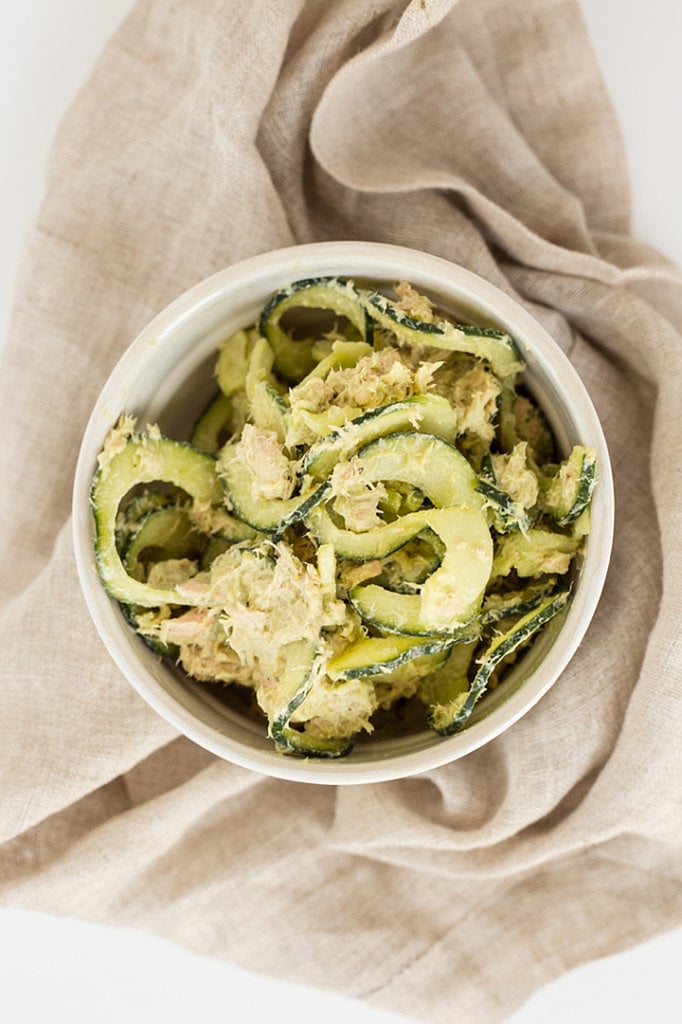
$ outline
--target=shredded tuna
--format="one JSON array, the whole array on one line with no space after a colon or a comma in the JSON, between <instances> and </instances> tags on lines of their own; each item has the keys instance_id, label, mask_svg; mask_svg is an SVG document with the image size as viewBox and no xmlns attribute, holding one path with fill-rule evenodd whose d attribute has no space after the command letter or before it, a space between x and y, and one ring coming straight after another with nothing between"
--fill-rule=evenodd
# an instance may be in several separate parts
<instances>
[{"instance_id":1,"label":"shredded tuna","mask_svg":"<svg viewBox=\"0 0 682 1024\"><path fill-rule=\"evenodd\" d=\"M316 566L300 561L286 543L255 546L235 545L214 560L209 571L198 576L183 587L181 592L198 600L206 607L219 609L220 621L230 645L247 668L259 665L263 673L277 674L283 647L292 642L316 636L321 628L333 628L344 621L345 607L321 580Z\"/></svg>"},{"instance_id":2,"label":"shredded tuna","mask_svg":"<svg viewBox=\"0 0 682 1024\"><path fill-rule=\"evenodd\" d=\"M429 386L437 364L423 364L417 371L406 363L395 349L385 348L364 357L353 367L331 371L325 378L312 378L291 390L291 409L294 416L299 409L315 412L323 411L331 406L365 409L377 407L415 395L425 393Z\"/></svg>"},{"instance_id":3,"label":"shredded tuna","mask_svg":"<svg viewBox=\"0 0 682 1024\"><path fill-rule=\"evenodd\" d=\"M200 532L210 536L219 533L223 530L229 530L235 524L226 507L211 505L210 501L200 502L195 500L189 508L188 513L193 526ZM228 500L225 496L225 506L229 505Z\"/></svg>"},{"instance_id":4,"label":"shredded tuna","mask_svg":"<svg viewBox=\"0 0 682 1024\"><path fill-rule=\"evenodd\" d=\"M163 589L170 589L186 582L197 573L197 563L189 559L169 559L160 561L151 564L146 582L151 586Z\"/></svg>"},{"instance_id":5,"label":"shredded tuna","mask_svg":"<svg viewBox=\"0 0 682 1024\"><path fill-rule=\"evenodd\" d=\"M428 322L432 322L436 319L433 310L433 303L425 296L416 291L413 286L406 282L401 282L394 288L399 298L398 307L409 315L416 319Z\"/></svg>"},{"instance_id":6,"label":"shredded tuna","mask_svg":"<svg viewBox=\"0 0 682 1024\"><path fill-rule=\"evenodd\" d=\"M511 453L491 456L492 461L497 480L498 486L512 498L516 504L527 510L531 508L536 504L538 497L538 478L528 465L528 442L519 442L514 447Z\"/></svg>"},{"instance_id":7,"label":"shredded tuna","mask_svg":"<svg viewBox=\"0 0 682 1024\"><path fill-rule=\"evenodd\" d=\"M253 686L257 685L260 675L257 665L246 666L229 644L217 609L195 609L178 618L169 620L160 635L166 642L178 644L180 648L179 661L189 674L200 680L217 680L228 683L235 682Z\"/></svg>"},{"instance_id":8,"label":"shredded tuna","mask_svg":"<svg viewBox=\"0 0 682 1024\"><path fill-rule=\"evenodd\" d=\"M127 442L134 432L136 425L136 420L133 416L123 413L114 427L110 429L105 440L103 447L98 456L98 466L102 468L106 467L114 457L124 449Z\"/></svg>"},{"instance_id":9,"label":"shredded tuna","mask_svg":"<svg viewBox=\"0 0 682 1024\"><path fill-rule=\"evenodd\" d=\"M494 438L493 420L497 410L497 399L501 389L497 379L491 371L482 365L476 365L452 382L449 399L458 417L458 433L468 433L488 443Z\"/></svg>"},{"instance_id":10,"label":"shredded tuna","mask_svg":"<svg viewBox=\"0 0 682 1024\"><path fill-rule=\"evenodd\" d=\"M351 680L341 683L333 683L324 676L317 680L304 700L292 717L292 723L306 723L306 733L319 738L349 737L360 731L372 732L373 728L370 719L377 706L373 688L367 686L363 680Z\"/></svg>"},{"instance_id":11,"label":"shredded tuna","mask_svg":"<svg viewBox=\"0 0 682 1024\"><path fill-rule=\"evenodd\" d=\"M286 456L274 432L257 428L251 424L245 424L241 437L233 449L231 457L247 466L253 478L253 497L268 500L289 498L293 493L296 477L294 464Z\"/></svg>"},{"instance_id":12,"label":"shredded tuna","mask_svg":"<svg viewBox=\"0 0 682 1024\"><path fill-rule=\"evenodd\" d=\"M333 508L345 520L346 528L357 532L364 532L380 525L379 503L386 498L387 492L383 483L374 483L363 479L361 460L355 456L348 461L337 463L331 475L331 493L335 496Z\"/></svg>"}]
</instances>

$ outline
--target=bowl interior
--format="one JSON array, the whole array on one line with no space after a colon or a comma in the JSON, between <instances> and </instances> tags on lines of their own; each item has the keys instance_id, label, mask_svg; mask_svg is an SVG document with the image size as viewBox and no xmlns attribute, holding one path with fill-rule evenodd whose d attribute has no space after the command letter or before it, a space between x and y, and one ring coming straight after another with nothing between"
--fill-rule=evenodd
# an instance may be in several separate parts
<instances>
[{"instance_id":1,"label":"bowl interior","mask_svg":"<svg viewBox=\"0 0 682 1024\"><path fill-rule=\"evenodd\" d=\"M266 254L232 267L197 285L158 316L127 350L104 387L86 430L78 463L74 491L74 537L79 574L88 607L101 637L127 679L152 707L192 739L228 760L270 775L303 781L339 784L376 781L409 775L450 761L484 744L520 717L552 685L580 643L599 599L609 558L613 523L613 495L607 448L594 408L572 366L542 327L508 296L469 272L437 258L395 247L362 243L322 243ZM405 278L457 317L510 331L518 341L528 365L523 382L546 413L560 448L566 454L574 443L588 444L597 451L599 482L592 505L592 532L575 573L573 602L540 635L495 691L479 703L466 731L446 739L421 724L407 731L379 730L371 740L358 742L350 755L340 761L305 761L276 754L262 724L243 712L225 688L195 683L173 666L162 661L133 633L116 603L107 597L99 582L93 556L94 528L88 502L89 485L105 435L124 409L143 421L158 423L166 435L184 440L215 388L212 372L218 343L239 328L252 324L273 290L296 279L317 275L345 275L389 287Z\"/></svg>"}]
</instances>

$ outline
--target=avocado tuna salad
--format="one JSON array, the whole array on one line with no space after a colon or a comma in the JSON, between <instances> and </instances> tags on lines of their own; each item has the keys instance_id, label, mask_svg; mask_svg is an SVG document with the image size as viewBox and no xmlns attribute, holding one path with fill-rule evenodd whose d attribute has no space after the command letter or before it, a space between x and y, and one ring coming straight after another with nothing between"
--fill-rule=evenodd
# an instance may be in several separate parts
<instances>
[{"instance_id":1,"label":"avocado tuna salad","mask_svg":"<svg viewBox=\"0 0 682 1024\"><path fill-rule=\"evenodd\" d=\"M107 436L92 483L91 501L96 527L95 552L101 582L144 642L195 680L248 697L278 751L310 757L338 757L409 706L417 725L447 736L466 728L479 701L484 702L529 643L570 601L572 569L588 534L596 467L594 452L578 444L561 459L548 421L524 383L522 353L510 334L489 326L459 323L405 281L385 294L339 277L297 281L273 294L257 323L226 337L215 356L216 390L186 439L174 439L124 413Z\"/></svg>"}]
</instances>

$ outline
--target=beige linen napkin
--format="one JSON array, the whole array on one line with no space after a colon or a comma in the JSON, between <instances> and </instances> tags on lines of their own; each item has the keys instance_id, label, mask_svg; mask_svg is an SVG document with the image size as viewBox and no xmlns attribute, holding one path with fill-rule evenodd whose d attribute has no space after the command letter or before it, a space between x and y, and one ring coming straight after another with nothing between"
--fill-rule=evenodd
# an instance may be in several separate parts
<instances>
[{"instance_id":1,"label":"beige linen napkin","mask_svg":"<svg viewBox=\"0 0 682 1024\"><path fill-rule=\"evenodd\" d=\"M108 46L61 128L52 156L46 199L30 236L0 385L1 713L0 902L149 930L250 969L351 994L425 1021L481 1024L502 1019L541 985L580 962L618 950L679 923L682 892L680 621L680 374L682 291L676 270L628 237L628 184L621 143L576 3L547 0L177 0L142 0ZM515 296L548 326L593 394L612 451L618 506L614 555L603 599L586 639L560 681L530 714L489 746L451 765L402 782L336 790L269 780L219 761L181 737L149 710L121 677L94 632L78 588L70 539L69 504L76 453L91 406L114 363L142 326L166 303L200 278L243 257L295 242L338 238L370 239L410 245L464 264Z\"/></svg>"}]
</instances>

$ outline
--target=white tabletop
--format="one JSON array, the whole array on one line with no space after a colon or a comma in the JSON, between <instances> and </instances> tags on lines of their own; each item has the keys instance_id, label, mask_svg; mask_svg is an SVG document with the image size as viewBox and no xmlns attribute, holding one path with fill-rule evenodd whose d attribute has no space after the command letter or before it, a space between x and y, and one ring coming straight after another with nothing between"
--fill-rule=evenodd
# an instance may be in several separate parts
<instances>
[{"instance_id":1,"label":"white tabletop","mask_svg":"<svg viewBox=\"0 0 682 1024\"><path fill-rule=\"evenodd\" d=\"M144 1024L157 1019L167 1024L214 1018L262 1022L274 1018L281 1024L324 1018L331 1023L352 1018L355 1024L389 1024L397 1018L326 993L291 988L194 955L159 939L16 911L1 911L0 916L0 988L3 1019L9 1022L67 1024ZM24 0L21 4L0 0L3 27L0 37L0 183L3 228L0 234L0 343L5 334L14 275L25 227L40 201L49 141L61 115L80 86L107 37L132 6L131 0ZM672 0L583 0L583 8L622 127L631 167L635 234L682 265L682 206L679 180L682 163L682 63L678 57L682 32L682 3ZM508 1024L640 1024L645 1020L673 1024L682 1020L682 989L678 983L682 951L682 929L631 950L580 968L539 992L512 1017Z\"/></svg>"}]
</instances>

